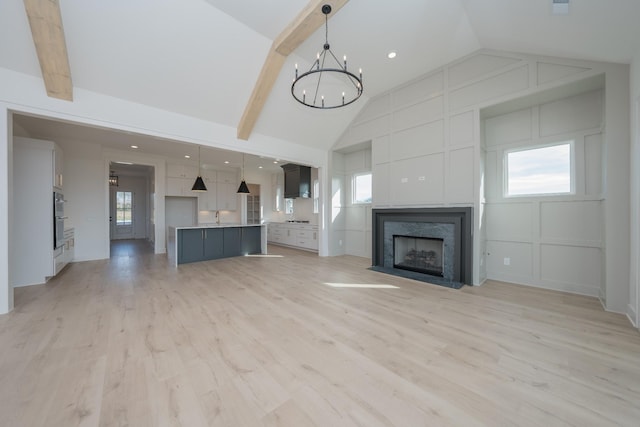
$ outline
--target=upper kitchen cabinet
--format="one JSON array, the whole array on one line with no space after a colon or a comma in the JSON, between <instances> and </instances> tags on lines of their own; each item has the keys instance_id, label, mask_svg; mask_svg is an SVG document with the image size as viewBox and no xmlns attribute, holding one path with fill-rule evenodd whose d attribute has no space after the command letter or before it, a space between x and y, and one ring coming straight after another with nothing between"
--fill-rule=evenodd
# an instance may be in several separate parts
<instances>
[{"instance_id":1,"label":"upper kitchen cabinet","mask_svg":"<svg viewBox=\"0 0 640 427\"><path fill-rule=\"evenodd\" d=\"M207 170L203 170L202 173L203 182L204 182L207 189L207 192L198 193L198 211L215 211L218 209L217 200L217 175L215 171Z\"/></svg>"},{"instance_id":2,"label":"upper kitchen cabinet","mask_svg":"<svg viewBox=\"0 0 640 427\"><path fill-rule=\"evenodd\" d=\"M191 189L198 173L198 168L192 165L168 163L167 166L166 191L166 196L180 196L195 197L196 193L192 193Z\"/></svg>"},{"instance_id":3,"label":"upper kitchen cabinet","mask_svg":"<svg viewBox=\"0 0 640 427\"><path fill-rule=\"evenodd\" d=\"M64 168L63 159L63 151L59 146L54 143L53 146L53 177L52 181L55 188L59 189L63 189L63 166Z\"/></svg>"},{"instance_id":4,"label":"upper kitchen cabinet","mask_svg":"<svg viewBox=\"0 0 640 427\"><path fill-rule=\"evenodd\" d=\"M307 166L303 166L294 164L286 164L281 166L284 171L284 198L307 198L311 197L311 168Z\"/></svg>"},{"instance_id":5,"label":"upper kitchen cabinet","mask_svg":"<svg viewBox=\"0 0 640 427\"><path fill-rule=\"evenodd\" d=\"M208 191L197 194L198 198L198 210L203 211L214 211L218 210L233 211L237 211L237 178L234 172L208 170L202 170L202 177ZM193 180L189 181L189 195L195 195L190 190ZM168 180L181 179L185 178L173 178L169 177Z\"/></svg>"},{"instance_id":6,"label":"upper kitchen cabinet","mask_svg":"<svg viewBox=\"0 0 640 427\"><path fill-rule=\"evenodd\" d=\"M191 178L195 179L198 174L198 170L197 166L191 165L167 163L167 177L187 178Z\"/></svg>"},{"instance_id":7,"label":"upper kitchen cabinet","mask_svg":"<svg viewBox=\"0 0 640 427\"><path fill-rule=\"evenodd\" d=\"M238 186L236 174L233 172L217 171L217 209L222 210L233 211L237 211L237 190Z\"/></svg>"}]
</instances>

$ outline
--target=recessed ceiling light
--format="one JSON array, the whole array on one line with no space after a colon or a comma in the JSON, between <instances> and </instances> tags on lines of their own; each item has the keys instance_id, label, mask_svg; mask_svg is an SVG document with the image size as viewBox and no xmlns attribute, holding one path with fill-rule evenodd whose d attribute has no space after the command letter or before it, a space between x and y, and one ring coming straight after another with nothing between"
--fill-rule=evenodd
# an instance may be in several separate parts
<instances>
[{"instance_id":1,"label":"recessed ceiling light","mask_svg":"<svg viewBox=\"0 0 640 427\"><path fill-rule=\"evenodd\" d=\"M273 161L274 164L278 164L278 161Z\"/></svg>"},{"instance_id":2,"label":"recessed ceiling light","mask_svg":"<svg viewBox=\"0 0 640 427\"><path fill-rule=\"evenodd\" d=\"M555 15L565 15L569 14L569 0L552 0L552 14Z\"/></svg>"},{"instance_id":3,"label":"recessed ceiling light","mask_svg":"<svg viewBox=\"0 0 640 427\"><path fill-rule=\"evenodd\" d=\"M225 164L229 164L231 162L227 161L224 161Z\"/></svg>"},{"instance_id":4,"label":"recessed ceiling light","mask_svg":"<svg viewBox=\"0 0 640 427\"><path fill-rule=\"evenodd\" d=\"M262 169L263 167L264 166L259 166L259 169Z\"/></svg>"},{"instance_id":5,"label":"recessed ceiling light","mask_svg":"<svg viewBox=\"0 0 640 427\"><path fill-rule=\"evenodd\" d=\"M190 155L185 155L184 157L188 159L190 158Z\"/></svg>"},{"instance_id":6,"label":"recessed ceiling light","mask_svg":"<svg viewBox=\"0 0 640 427\"><path fill-rule=\"evenodd\" d=\"M136 149L140 148L136 145L131 145L131 148Z\"/></svg>"},{"instance_id":7,"label":"recessed ceiling light","mask_svg":"<svg viewBox=\"0 0 640 427\"><path fill-rule=\"evenodd\" d=\"M387 56L390 59L392 59L396 57L397 53L394 51L390 51Z\"/></svg>"}]
</instances>

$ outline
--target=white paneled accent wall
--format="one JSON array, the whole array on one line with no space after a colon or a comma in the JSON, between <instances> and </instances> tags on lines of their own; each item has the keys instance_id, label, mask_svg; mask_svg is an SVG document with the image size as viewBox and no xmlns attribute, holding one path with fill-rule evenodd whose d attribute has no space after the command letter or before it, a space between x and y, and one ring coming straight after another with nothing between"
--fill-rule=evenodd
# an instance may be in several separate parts
<instances>
[{"instance_id":1,"label":"white paneled accent wall","mask_svg":"<svg viewBox=\"0 0 640 427\"><path fill-rule=\"evenodd\" d=\"M371 149L367 147L345 154L334 152L333 173L332 221L331 225L332 235L332 254L344 254L370 258L372 245L371 216L371 204L353 204L353 175L371 171Z\"/></svg>"},{"instance_id":2,"label":"white paneled accent wall","mask_svg":"<svg viewBox=\"0 0 640 427\"><path fill-rule=\"evenodd\" d=\"M613 253L626 253L628 249L628 201L628 165L618 161L629 152L627 119L629 106L625 93L629 89L628 66L487 50L480 50L370 100L332 149L337 152L348 152L349 148L371 140L373 181L373 208L472 206L474 210L473 284L480 284L488 277L591 294L599 294L609 310L622 311L628 297L628 260L618 257L604 257L604 248ZM525 207L500 199L501 186L499 150L516 147L535 138L550 142L560 135L577 135L576 196L554 201L561 204L551 207L541 200ZM590 234L581 235L583 229L563 230L569 235L553 235L555 226L545 216L552 212L570 215L576 201L593 202L582 207L600 210L600 231L607 230L599 239ZM578 257L567 256L567 269L577 268L574 264L583 256L591 262L598 252L606 265L596 263L598 270L588 272L593 279L583 281L577 276L570 280L551 263L548 254L559 249L552 245L565 245L557 254L580 253ZM501 112L493 111L492 117L503 116L499 127L483 121L485 111L508 103L520 106ZM510 253L514 253L510 268L505 270L503 256L499 265L486 254ZM583 219L593 221L598 215L591 213ZM606 134L600 129L605 117L607 124ZM585 94L603 86L607 91ZM502 214L514 223L499 220ZM561 99L580 94L573 100Z\"/></svg>"},{"instance_id":3,"label":"white paneled accent wall","mask_svg":"<svg viewBox=\"0 0 640 427\"><path fill-rule=\"evenodd\" d=\"M486 158L485 217L486 254L487 278L525 284L595 296L604 296L604 229L603 206L605 199L602 180L604 163L602 142L603 108L603 90L595 90L484 119L484 145ZM574 142L574 167L575 194L523 197L506 197L505 154L508 149L523 148L570 140Z\"/></svg>"}]
</instances>

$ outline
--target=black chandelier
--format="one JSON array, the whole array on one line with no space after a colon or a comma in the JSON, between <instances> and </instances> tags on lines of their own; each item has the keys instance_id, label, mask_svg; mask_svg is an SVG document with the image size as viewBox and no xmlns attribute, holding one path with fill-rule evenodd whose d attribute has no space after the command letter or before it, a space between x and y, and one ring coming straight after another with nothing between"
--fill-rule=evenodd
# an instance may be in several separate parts
<instances>
[{"instance_id":1,"label":"black chandelier","mask_svg":"<svg viewBox=\"0 0 640 427\"><path fill-rule=\"evenodd\" d=\"M291 89L292 96L300 103L311 108L326 109L331 109L343 107L354 102L362 95L363 89L361 68L358 76L347 70L347 60L345 54L342 64L331 51L328 41L328 16L332 9L330 5L324 4L321 9L325 17L325 42L322 52L318 53L316 59L309 70L299 75L296 63L295 76ZM333 60L335 65L329 64Z\"/></svg>"}]
</instances>

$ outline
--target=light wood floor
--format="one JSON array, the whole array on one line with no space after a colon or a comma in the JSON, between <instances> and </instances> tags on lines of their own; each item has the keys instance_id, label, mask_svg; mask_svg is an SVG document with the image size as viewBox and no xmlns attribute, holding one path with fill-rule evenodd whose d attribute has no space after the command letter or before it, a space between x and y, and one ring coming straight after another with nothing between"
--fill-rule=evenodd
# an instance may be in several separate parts
<instances>
[{"instance_id":1,"label":"light wood floor","mask_svg":"<svg viewBox=\"0 0 640 427\"><path fill-rule=\"evenodd\" d=\"M623 316L604 312L597 299L495 282L454 290L368 271L366 260L354 257L320 258L312 254L272 246L273 257L245 257L168 267L165 257L138 250L135 242L120 242L111 260L75 263L47 285L16 289L16 311L0 317L0 425L5 426L335 426L577 426L640 425L640 335Z\"/></svg>"}]
</instances>

